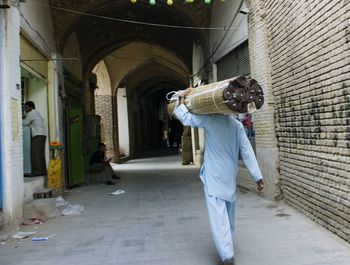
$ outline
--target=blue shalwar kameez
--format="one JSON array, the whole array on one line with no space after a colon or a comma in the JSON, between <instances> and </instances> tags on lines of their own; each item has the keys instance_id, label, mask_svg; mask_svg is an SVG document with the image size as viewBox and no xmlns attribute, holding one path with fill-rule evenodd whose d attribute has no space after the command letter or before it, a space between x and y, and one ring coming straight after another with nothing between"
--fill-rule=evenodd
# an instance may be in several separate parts
<instances>
[{"instance_id":1,"label":"blue shalwar kameez","mask_svg":"<svg viewBox=\"0 0 350 265\"><path fill-rule=\"evenodd\" d=\"M210 223L216 247L220 256L223 261L232 258L234 255L233 238L235 214L235 200L236 180L238 168L239 151L249 171L255 182L263 178L262 177L254 152L244 130L242 123L236 119L234 115L222 115L218 114L202 115L191 114L183 103L173 111L177 118L186 126L201 128L205 129L205 145L204 162L200 171L200 178L204 185L206 199Z\"/></svg>"}]
</instances>

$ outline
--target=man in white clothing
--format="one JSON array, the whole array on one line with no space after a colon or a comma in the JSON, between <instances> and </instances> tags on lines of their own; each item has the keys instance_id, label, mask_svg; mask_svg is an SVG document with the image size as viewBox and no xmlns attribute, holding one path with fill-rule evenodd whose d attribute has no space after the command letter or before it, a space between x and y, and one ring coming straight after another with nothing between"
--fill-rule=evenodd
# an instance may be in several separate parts
<instances>
[{"instance_id":1,"label":"man in white clothing","mask_svg":"<svg viewBox=\"0 0 350 265\"><path fill-rule=\"evenodd\" d=\"M43 118L40 114L35 108L35 105L33 101L29 101L24 104L25 113L26 113L25 117L23 121L23 126L29 126L31 129L31 156L32 176L37 176L46 175L47 171L45 157L46 130L44 124Z\"/></svg>"},{"instance_id":2,"label":"man in white clothing","mask_svg":"<svg viewBox=\"0 0 350 265\"><path fill-rule=\"evenodd\" d=\"M254 153L241 122L236 119L233 115L212 114L208 115L198 115L190 113L184 104L184 99L191 89L186 89L179 98L179 104L174 111L175 116L181 121L184 126L188 126L200 128L204 128L205 132L205 144L204 163L200 171L200 177L204 185L204 189L209 216L210 223L216 247L224 265L234 265L234 244L233 240L235 223L236 180L238 169L239 152L240 153L250 173L257 185L259 191L263 190L263 182L261 173Z\"/></svg>"}]
</instances>

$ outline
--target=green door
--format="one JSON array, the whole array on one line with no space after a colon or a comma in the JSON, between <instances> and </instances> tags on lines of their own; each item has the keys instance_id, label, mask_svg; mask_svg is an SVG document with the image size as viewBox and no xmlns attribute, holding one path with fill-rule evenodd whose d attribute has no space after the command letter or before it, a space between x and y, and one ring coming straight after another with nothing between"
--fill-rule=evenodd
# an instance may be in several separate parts
<instances>
[{"instance_id":1,"label":"green door","mask_svg":"<svg viewBox=\"0 0 350 265\"><path fill-rule=\"evenodd\" d=\"M84 168L83 145L83 115L82 108L78 107L71 107L67 109L67 149L68 171L68 186L72 186L74 185L81 184L85 181L84 174Z\"/></svg>"}]
</instances>

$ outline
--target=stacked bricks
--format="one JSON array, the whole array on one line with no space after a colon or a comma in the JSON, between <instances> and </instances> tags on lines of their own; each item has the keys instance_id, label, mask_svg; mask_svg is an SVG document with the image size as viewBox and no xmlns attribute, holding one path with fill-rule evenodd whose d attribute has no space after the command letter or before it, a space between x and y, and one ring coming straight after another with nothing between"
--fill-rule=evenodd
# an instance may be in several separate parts
<instances>
[{"instance_id":1,"label":"stacked bricks","mask_svg":"<svg viewBox=\"0 0 350 265\"><path fill-rule=\"evenodd\" d=\"M272 68L271 76L275 105L275 128L279 146L281 185L285 201L312 219L341 237L350 242L350 66L349 45L350 1L340 0L330 1L326 0L292 1L265 0L260 2L264 3L266 10L266 20L269 36L269 49Z\"/></svg>"}]
</instances>

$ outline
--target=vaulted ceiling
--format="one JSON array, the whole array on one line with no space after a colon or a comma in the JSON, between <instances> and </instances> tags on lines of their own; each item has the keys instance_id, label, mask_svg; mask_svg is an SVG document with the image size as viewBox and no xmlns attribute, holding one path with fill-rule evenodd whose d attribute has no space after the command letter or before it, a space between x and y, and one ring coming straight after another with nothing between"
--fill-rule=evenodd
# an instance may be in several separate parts
<instances>
[{"instance_id":1,"label":"vaulted ceiling","mask_svg":"<svg viewBox=\"0 0 350 265\"><path fill-rule=\"evenodd\" d=\"M147 0L138 0L136 4L133 4L128 0L50 0L51 10L54 24L57 43L59 50L63 51L65 44L71 33L75 32L79 43L84 67L90 68L101 59L110 53L129 42L134 41L141 41L154 44L161 46L175 54L191 69L192 59L192 49L194 41L199 41L206 51L208 48L208 30L174 28L139 24L136 22L171 25L190 27L208 27L210 24L210 16L212 5L204 4L204 1L195 1L195 3L189 4L182 0L174 0L174 5L170 6L166 5L166 0L158 0L155 6L150 5ZM132 21L135 23L125 22L120 20Z\"/></svg>"}]
</instances>

